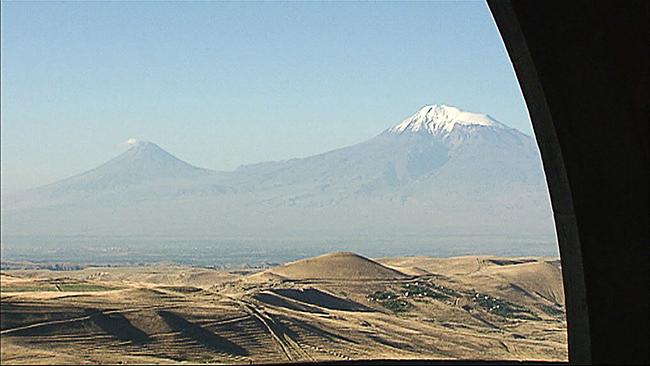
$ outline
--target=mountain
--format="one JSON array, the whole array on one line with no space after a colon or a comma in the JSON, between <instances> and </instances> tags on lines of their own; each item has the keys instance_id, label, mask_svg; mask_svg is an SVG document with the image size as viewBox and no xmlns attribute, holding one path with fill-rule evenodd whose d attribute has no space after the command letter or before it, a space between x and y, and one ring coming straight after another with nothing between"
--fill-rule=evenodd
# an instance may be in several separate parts
<instances>
[{"instance_id":1,"label":"mountain","mask_svg":"<svg viewBox=\"0 0 650 366\"><path fill-rule=\"evenodd\" d=\"M330 280L334 279L343 280L366 280L370 279L374 280L381 279L385 280L404 279L409 276L394 269L385 266L372 260L350 252L338 252L321 255L317 257L304 259L288 263L265 271L267 273L259 273L252 276L261 277L268 276L268 274L275 275L271 277L297 280Z\"/></svg>"},{"instance_id":2,"label":"mountain","mask_svg":"<svg viewBox=\"0 0 650 366\"><path fill-rule=\"evenodd\" d=\"M133 144L128 151L93 169L48 185L22 192L6 198L5 206L12 207L41 207L56 204L66 205L73 204L77 201L94 200L104 197L119 198L127 192L135 190L149 190L154 185L159 190L164 187L169 188L182 186L186 184L195 184L198 180L213 176L215 172L193 166L175 157L152 142L138 141Z\"/></svg>"},{"instance_id":3,"label":"mountain","mask_svg":"<svg viewBox=\"0 0 650 366\"><path fill-rule=\"evenodd\" d=\"M148 184L160 181L182 179L192 179L208 175L211 171L195 167L175 157L152 142L138 141L129 150L94 169L61 181L46 187L57 192L73 190L96 191L121 189L140 184Z\"/></svg>"},{"instance_id":4,"label":"mountain","mask_svg":"<svg viewBox=\"0 0 650 366\"><path fill-rule=\"evenodd\" d=\"M433 105L426 106L405 120L374 138L360 144L301 159L257 164L239 168L237 174L261 178L255 182L268 188L295 184L317 186L322 189L331 190L333 186L354 194L377 190L390 193L396 188L432 178L437 181L431 188L441 185L469 184L475 188L497 183L518 182L539 183L544 181L536 145L532 138L485 115L463 112L454 107Z\"/></svg>"},{"instance_id":5,"label":"mountain","mask_svg":"<svg viewBox=\"0 0 650 366\"><path fill-rule=\"evenodd\" d=\"M3 235L164 235L180 237L198 236L226 238L305 238L315 242L335 237L344 240L382 239L388 237L424 240L445 235L461 235L509 237L520 235L553 236L553 223L546 185L536 144L532 138L484 114L466 112L447 105L428 105L370 140L347 147L304 158L246 165L229 172L217 172L195 167L174 157L153 143L138 143L123 154L91 171L3 200Z\"/></svg>"}]
</instances>

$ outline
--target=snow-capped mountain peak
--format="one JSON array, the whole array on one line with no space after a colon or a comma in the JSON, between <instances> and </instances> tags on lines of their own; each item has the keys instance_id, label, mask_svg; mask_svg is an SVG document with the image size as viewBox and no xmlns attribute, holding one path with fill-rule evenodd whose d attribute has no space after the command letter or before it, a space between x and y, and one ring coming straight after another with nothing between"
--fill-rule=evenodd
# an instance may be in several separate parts
<instances>
[{"instance_id":1,"label":"snow-capped mountain peak","mask_svg":"<svg viewBox=\"0 0 650 366\"><path fill-rule=\"evenodd\" d=\"M499 122L484 114L463 111L456 107L450 106L433 104L435 105L426 105L412 115L393 127L389 129L390 132L400 134L407 132L418 132L425 131L433 135L448 135L457 125L468 126L485 126L501 128L508 128Z\"/></svg>"},{"instance_id":2,"label":"snow-capped mountain peak","mask_svg":"<svg viewBox=\"0 0 650 366\"><path fill-rule=\"evenodd\" d=\"M172 155L153 142L139 140L131 144L130 144L125 156L132 156L144 154L165 156L166 157L173 157Z\"/></svg>"}]
</instances>

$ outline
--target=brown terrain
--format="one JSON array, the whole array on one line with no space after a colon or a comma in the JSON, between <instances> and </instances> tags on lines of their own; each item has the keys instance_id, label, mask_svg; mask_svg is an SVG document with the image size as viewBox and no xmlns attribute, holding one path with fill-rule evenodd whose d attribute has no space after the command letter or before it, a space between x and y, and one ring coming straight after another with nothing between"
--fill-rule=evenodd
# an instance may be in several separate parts
<instances>
[{"instance_id":1,"label":"brown terrain","mask_svg":"<svg viewBox=\"0 0 650 366\"><path fill-rule=\"evenodd\" d=\"M561 271L557 260L550 258L507 258L484 256L448 258L410 257L371 260L352 253L333 253L264 270L222 270L168 265L129 267L93 267L68 271L32 270L4 270L1 275L1 364L104 363L260 363L360 359L465 359L568 360Z\"/></svg>"}]
</instances>

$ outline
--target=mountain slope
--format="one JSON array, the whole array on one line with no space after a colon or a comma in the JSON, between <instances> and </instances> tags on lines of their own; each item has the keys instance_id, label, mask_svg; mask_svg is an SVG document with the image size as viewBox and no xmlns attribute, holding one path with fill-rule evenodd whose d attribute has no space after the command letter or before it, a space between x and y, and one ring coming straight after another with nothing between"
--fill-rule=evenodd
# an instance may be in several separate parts
<instances>
[{"instance_id":1,"label":"mountain slope","mask_svg":"<svg viewBox=\"0 0 650 366\"><path fill-rule=\"evenodd\" d=\"M204 179L214 177L216 172L196 167L175 157L152 142L138 141L125 152L105 163L93 169L48 185L25 191L6 198L3 207L45 207L53 205L63 205L67 206L86 201L91 202L100 199L119 200L126 197L130 191L140 191L139 197L143 197L142 192L147 191L160 193L165 190L174 192L181 187L189 185L193 186Z\"/></svg>"},{"instance_id":2,"label":"mountain slope","mask_svg":"<svg viewBox=\"0 0 650 366\"><path fill-rule=\"evenodd\" d=\"M533 139L486 116L461 112L456 108L444 106L426 106L409 118L366 142L310 157L285 161L264 163L241 167L234 174L239 186L269 193L272 202L297 204L303 201L308 205L354 198L389 198L402 200L412 197L421 200L426 197L439 196L455 193L468 196L475 192L486 194L481 198L489 200L490 196L516 193L521 189L546 194L545 182L536 145ZM464 120L460 121L448 115L455 113Z\"/></svg>"},{"instance_id":3,"label":"mountain slope","mask_svg":"<svg viewBox=\"0 0 650 366\"><path fill-rule=\"evenodd\" d=\"M129 150L96 168L83 173L63 180L47 187L51 189L78 190L90 191L112 189L116 189L141 184L147 184L162 180L185 179L191 179L204 176L212 171L195 167L177 158L153 143L141 141L134 144Z\"/></svg>"},{"instance_id":4,"label":"mountain slope","mask_svg":"<svg viewBox=\"0 0 650 366\"><path fill-rule=\"evenodd\" d=\"M91 171L23 194L3 202L3 229L5 235L149 235L281 238L299 237L317 241L330 237L347 239L397 237L427 238L443 235L538 235L553 236L553 224L546 186L536 144L532 138L486 115L461 111L455 107L432 105L424 107L403 121L365 142L310 157L243 166L231 172L214 172L194 167L177 159L152 143L139 144L122 155Z\"/></svg>"}]
</instances>

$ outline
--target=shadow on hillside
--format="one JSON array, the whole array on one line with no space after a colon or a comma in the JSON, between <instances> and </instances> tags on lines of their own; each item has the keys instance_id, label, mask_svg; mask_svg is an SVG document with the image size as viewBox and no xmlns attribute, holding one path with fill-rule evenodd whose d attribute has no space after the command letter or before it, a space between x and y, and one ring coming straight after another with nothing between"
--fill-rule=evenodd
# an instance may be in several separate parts
<instances>
[{"instance_id":1,"label":"shadow on hillside","mask_svg":"<svg viewBox=\"0 0 650 366\"><path fill-rule=\"evenodd\" d=\"M254 295L255 299L269 305L281 307L285 308L304 312L324 314L325 312L315 307L311 306L301 303L295 303L288 301L283 298L271 293L258 293Z\"/></svg>"},{"instance_id":2,"label":"shadow on hillside","mask_svg":"<svg viewBox=\"0 0 650 366\"><path fill-rule=\"evenodd\" d=\"M316 289L309 288L307 289L276 289L272 290L275 294L305 303L318 306L332 310L355 311L372 311L374 310L356 302L334 296Z\"/></svg>"},{"instance_id":3,"label":"shadow on hillside","mask_svg":"<svg viewBox=\"0 0 650 366\"><path fill-rule=\"evenodd\" d=\"M170 328L174 331L180 332L180 334L191 339L196 342L216 352L223 352L237 356L245 356L249 353L244 349L236 344L198 325L193 323L174 313L169 311L160 310L156 312Z\"/></svg>"},{"instance_id":4,"label":"shadow on hillside","mask_svg":"<svg viewBox=\"0 0 650 366\"><path fill-rule=\"evenodd\" d=\"M117 339L124 341L130 341L136 344L141 344L150 342L151 338L143 331L132 324L123 314L117 313L107 314L95 309L86 309L85 311L92 322L105 332Z\"/></svg>"},{"instance_id":5,"label":"shadow on hillside","mask_svg":"<svg viewBox=\"0 0 650 366\"><path fill-rule=\"evenodd\" d=\"M0 330L5 330L16 327L32 325L43 322L64 320L84 316L84 313L82 309L71 307L47 307L28 304L15 303L3 300L0 304Z\"/></svg>"},{"instance_id":6,"label":"shadow on hillside","mask_svg":"<svg viewBox=\"0 0 650 366\"><path fill-rule=\"evenodd\" d=\"M296 327L300 328L304 331L313 335L324 338L328 340L333 342L342 341L354 344L358 344L359 343L351 339L338 334L333 333L316 326L310 324L304 321L293 318L283 316L279 316L278 319L281 319L288 323L289 323Z\"/></svg>"}]
</instances>

